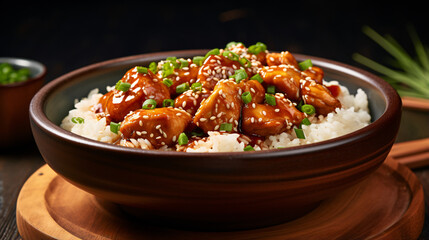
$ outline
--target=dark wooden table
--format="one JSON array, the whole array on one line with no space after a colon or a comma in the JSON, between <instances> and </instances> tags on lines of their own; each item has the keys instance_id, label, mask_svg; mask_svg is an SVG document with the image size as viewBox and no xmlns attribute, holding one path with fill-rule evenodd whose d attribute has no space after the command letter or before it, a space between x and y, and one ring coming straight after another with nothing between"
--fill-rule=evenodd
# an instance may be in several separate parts
<instances>
[{"instance_id":1,"label":"dark wooden table","mask_svg":"<svg viewBox=\"0 0 429 240\"><path fill-rule=\"evenodd\" d=\"M1 150L0 153L0 233L1 239L9 240L22 239L19 234L16 224L16 218L15 214L16 208L16 201L22 186L30 175L40 167L44 165L44 161L34 144L26 144L25 147L17 149ZM419 239L429 239L429 218L428 214L429 208L429 167L424 168L414 169L412 170L417 176L423 186L425 193L425 205L426 210L424 226L423 230Z\"/></svg>"}]
</instances>

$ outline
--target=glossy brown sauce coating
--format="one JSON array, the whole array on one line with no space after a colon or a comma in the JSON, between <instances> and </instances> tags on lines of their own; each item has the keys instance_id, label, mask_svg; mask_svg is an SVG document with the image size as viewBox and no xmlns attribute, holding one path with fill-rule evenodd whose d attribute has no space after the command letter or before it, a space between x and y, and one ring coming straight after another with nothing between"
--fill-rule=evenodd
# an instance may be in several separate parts
<instances>
[{"instance_id":1,"label":"glossy brown sauce coating","mask_svg":"<svg viewBox=\"0 0 429 240\"><path fill-rule=\"evenodd\" d=\"M168 76L158 67L156 74L149 70L145 73L138 72L136 67L129 69L122 78L122 82L130 83L130 87L126 92L114 89L104 95L94 108L95 112L111 121L120 123L120 129L121 139L128 141L141 138L148 140L155 150L164 146L178 146L178 138L181 133L185 133L190 141L176 150L181 151L193 146L197 140L206 141L208 131L218 131L222 134L229 133L240 133L240 140L252 146L257 146L264 149L264 137L290 131L295 127L299 126L308 115L297 108L298 104L309 104L314 106L316 110L315 115L325 115L341 107L340 101L336 98L342 90L336 85L323 86L324 71L315 65L301 71L298 62L290 52L272 53L265 50L255 54L248 52L244 45L238 44L226 49L233 52L240 58L231 59L222 54L225 50L221 49L220 54L207 56L201 64L195 63L190 59L186 59L187 63L185 67L175 68ZM142 103L148 99L153 99L156 103L156 109L142 109ZM238 69L244 69L247 75L245 79L235 80L234 75ZM192 86L195 82L201 86L183 91L178 91L177 86L185 84ZM174 102L174 106L164 107L162 102L167 99ZM275 100L275 104L269 103L266 95L272 96ZM266 93L269 86L274 86L275 92ZM243 93L250 94L246 101L242 97ZM263 79L250 80L257 74ZM163 83L164 79L169 79L170 84ZM192 132L199 132L199 136L193 136ZM248 61L239 61L242 57Z\"/></svg>"},{"instance_id":2,"label":"glossy brown sauce coating","mask_svg":"<svg viewBox=\"0 0 429 240\"><path fill-rule=\"evenodd\" d=\"M135 110L141 109L144 101L148 99L154 99L156 102L158 107L162 106L163 99L169 99L170 95L169 90L156 75L149 71L148 73L141 73L137 72L136 68L129 69L120 81L131 84L129 90L124 92L116 89L113 90L104 95L100 100L96 108L96 112L102 114L112 121L115 122L119 122L123 120L126 115Z\"/></svg>"}]
</instances>

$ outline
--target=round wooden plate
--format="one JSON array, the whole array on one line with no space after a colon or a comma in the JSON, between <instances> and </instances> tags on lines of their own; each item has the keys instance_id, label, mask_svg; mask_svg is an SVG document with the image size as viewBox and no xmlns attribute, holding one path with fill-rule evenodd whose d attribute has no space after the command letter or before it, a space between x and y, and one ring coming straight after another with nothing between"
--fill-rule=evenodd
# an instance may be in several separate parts
<instances>
[{"instance_id":1,"label":"round wooden plate","mask_svg":"<svg viewBox=\"0 0 429 240\"><path fill-rule=\"evenodd\" d=\"M69 183L55 173L46 165L42 167L31 176L22 187L17 203L17 224L19 232L24 239L283 239L410 239L417 239L422 230L424 218L424 208L423 189L416 176L407 168L388 158L382 166L361 183L348 189L334 197L324 202L312 212L298 219L278 225L264 228L230 232L198 232L154 226L139 221L123 213L118 206L98 200L94 196L79 189Z\"/></svg>"}]
</instances>

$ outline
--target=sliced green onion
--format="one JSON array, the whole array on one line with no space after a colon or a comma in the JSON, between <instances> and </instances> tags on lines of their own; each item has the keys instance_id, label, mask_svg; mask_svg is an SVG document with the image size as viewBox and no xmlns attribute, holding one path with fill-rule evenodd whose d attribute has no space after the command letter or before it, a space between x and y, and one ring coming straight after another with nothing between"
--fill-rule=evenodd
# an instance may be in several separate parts
<instances>
[{"instance_id":1,"label":"sliced green onion","mask_svg":"<svg viewBox=\"0 0 429 240\"><path fill-rule=\"evenodd\" d=\"M252 101L252 97L250 92L248 91L245 92L241 95L242 101L246 104L251 102Z\"/></svg>"},{"instance_id":2,"label":"sliced green onion","mask_svg":"<svg viewBox=\"0 0 429 240\"><path fill-rule=\"evenodd\" d=\"M220 53L219 49L217 48L215 48L206 53L205 58L206 58L211 55L219 55Z\"/></svg>"},{"instance_id":3,"label":"sliced green onion","mask_svg":"<svg viewBox=\"0 0 429 240\"><path fill-rule=\"evenodd\" d=\"M115 86L115 89L121 91L125 92L128 91L131 85L131 84L126 82L122 82L120 79Z\"/></svg>"},{"instance_id":4,"label":"sliced green onion","mask_svg":"<svg viewBox=\"0 0 429 240\"><path fill-rule=\"evenodd\" d=\"M246 151L255 151L255 150L251 145L247 145L246 148L245 146L243 150Z\"/></svg>"},{"instance_id":5,"label":"sliced green onion","mask_svg":"<svg viewBox=\"0 0 429 240\"><path fill-rule=\"evenodd\" d=\"M311 125L311 123L309 119L308 118L304 118L301 123L302 124L307 126Z\"/></svg>"},{"instance_id":6,"label":"sliced green onion","mask_svg":"<svg viewBox=\"0 0 429 240\"><path fill-rule=\"evenodd\" d=\"M194 130L194 131L191 132L192 137L193 136L195 136L199 137L204 136L204 132Z\"/></svg>"},{"instance_id":7,"label":"sliced green onion","mask_svg":"<svg viewBox=\"0 0 429 240\"><path fill-rule=\"evenodd\" d=\"M271 85L267 86L267 91L266 89L267 93L271 94L275 94L275 86L274 85Z\"/></svg>"},{"instance_id":8,"label":"sliced green onion","mask_svg":"<svg viewBox=\"0 0 429 240\"><path fill-rule=\"evenodd\" d=\"M148 68L140 66L138 66L136 67L137 71L137 72L147 74L148 72Z\"/></svg>"},{"instance_id":9,"label":"sliced green onion","mask_svg":"<svg viewBox=\"0 0 429 240\"><path fill-rule=\"evenodd\" d=\"M300 139L305 139L305 135L302 129L296 128L294 128L294 130L296 134L296 136Z\"/></svg>"},{"instance_id":10,"label":"sliced green onion","mask_svg":"<svg viewBox=\"0 0 429 240\"><path fill-rule=\"evenodd\" d=\"M110 131L116 134L118 134L119 128L120 130L120 125L121 125L120 123L110 122Z\"/></svg>"},{"instance_id":11,"label":"sliced green onion","mask_svg":"<svg viewBox=\"0 0 429 240\"><path fill-rule=\"evenodd\" d=\"M171 79L165 78L164 78L162 82L164 84L168 87L172 86L173 85L173 81Z\"/></svg>"},{"instance_id":12,"label":"sliced green onion","mask_svg":"<svg viewBox=\"0 0 429 240\"><path fill-rule=\"evenodd\" d=\"M177 57L171 56L173 57L168 57L167 56L166 61L171 63L173 65L174 69L176 69L180 67L180 65L177 61Z\"/></svg>"},{"instance_id":13,"label":"sliced green onion","mask_svg":"<svg viewBox=\"0 0 429 240\"><path fill-rule=\"evenodd\" d=\"M315 113L316 111L315 107L311 105L307 104L305 104L301 106L301 108L302 112L307 113L305 114L311 115Z\"/></svg>"},{"instance_id":14,"label":"sliced green onion","mask_svg":"<svg viewBox=\"0 0 429 240\"><path fill-rule=\"evenodd\" d=\"M149 65L149 69L152 73L156 73L158 70L158 66L156 65L159 65L155 62L151 62Z\"/></svg>"},{"instance_id":15,"label":"sliced green onion","mask_svg":"<svg viewBox=\"0 0 429 240\"><path fill-rule=\"evenodd\" d=\"M142 106L143 109L155 109L157 104L157 102L153 99L148 99L145 101L144 102Z\"/></svg>"},{"instance_id":16,"label":"sliced green onion","mask_svg":"<svg viewBox=\"0 0 429 240\"><path fill-rule=\"evenodd\" d=\"M242 44L243 46L245 45L241 42L237 42L233 41L231 42L230 42L227 44L226 45L225 49L229 49L229 48L239 44Z\"/></svg>"},{"instance_id":17,"label":"sliced green onion","mask_svg":"<svg viewBox=\"0 0 429 240\"><path fill-rule=\"evenodd\" d=\"M164 99L162 105L164 107L174 107L174 105L175 103L173 99Z\"/></svg>"},{"instance_id":18,"label":"sliced green onion","mask_svg":"<svg viewBox=\"0 0 429 240\"><path fill-rule=\"evenodd\" d=\"M80 124L84 123L84 119L80 117L73 117L71 120L72 122L76 124Z\"/></svg>"},{"instance_id":19,"label":"sliced green onion","mask_svg":"<svg viewBox=\"0 0 429 240\"><path fill-rule=\"evenodd\" d=\"M188 139L187 135L185 133L181 133L178 138L178 143L179 145L183 145L187 144L189 140Z\"/></svg>"},{"instance_id":20,"label":"sliced green onion","mask_svg":"<svg viewBox=\"0 0 429 240\"><path fill-rule=\"evenodd\" d=\"M267 46L264 43L258 42L256 44L249 46L248 51L248 52L256 55L263 51L266 51L267 50Z\"/></svg>"},{"instance_id":21,"label":"sliced green onion","mask_svg":"<svg viewBox=\"0 0 429 240\"><path fill-rule=\"evenodd\" d=\"M298 64L301 70L303 71L313 66L311 59L306 59L308 60L305 60L301 62Z\"/></svg>"},{"instance_id":22,"label":"sliced green onion","mask_svg":"<svg viewBox=\"0 0 429 240\"><path fill-rule=\"evenodd\" d=\"M192 88L193 92L202 91L202 84L200 82L196 82L191 85L191 90Z\"/></svg>"},{"instance_id":23,"label":"sliced green onion","mask_svg":"<svg viewBox=\"0 0 429 240\"><path fill-rule=\"evenodd\" d=\"M192 61L194 61L192 62L199 66L202 66L203 62L204 62L205 58L204 56L194 56Z\"/></svg>"},{"instance_id":24,"label":"sliced green onion","mask_svg":"<svg viewBox=\"0 0 429 240\"><path fill-rule=\"evenodd\" d=\"M232 131L232 123L223 123L221 124L220 125L220 131L225 131L229 132Z\"/></svg>"},{"instance_id":25,"label":"sliced green onion","mask_svg":"<svg viewBox=\"0 0 429 240\"><path fill-rule=\"evenodd\" d=\"M252 80L256 80L260 83L264 82L263 81L263 80L259 73L254 75L249 79Z\"/></svg>"},{"instance_id":26,"label":"sliced green onion","mask_svg":"<svg viewBox=\"0 0 429 240\"><path fill-rule=\"evenodd\" d=\"M244 58L240 58L239 60L240 64L244 67L251 67L251 63L248 59L243 57Z\"/></svg>"},{"instance_id":27,"label":"sliced green onion","mask_svg":"<svg viewBox=\"0 0 429 240\"><path fill-rule=\"evenodd\" d=\"M221 54L224 56L229 59L234 61L238 61L239 59L239 55L238 55L235 53L231 51L227 50L226 50Z\"/></svg>"},{"instance_id":28,"label":"sliced green onion","mask_svg":"<svg viewBox=\"0 0 429 240\"><path fill-rule=\"evenodd\" d=\"M229 76L233 78L234 78L237 83L238 83L247 78L248 76L245 70L243 69L237 69L234 74L234 75Z\"/></svg>"},{"instance_id":29,"label":"sliced green onion","mask_svg":"<svg viewBox=\"0 0 429 240\"><path fill-rule=\"evenodd\" d=\"M266 103L267 103L272 106L276 106L276 101L275 96L274 96L270 94L266 93L265 95L265 99Z\"/></svg>"},{"instance_id":30,"label":"sliced green onion","mask_svg":"<svg viewBox=\"0 0 429 240\"><path fill-rule=\"evenodd\" d=\"M162 76L163 78L167 77L172 74L173 74L174 70L174 68L171 62L169 61L167 62L165 62L162 66Z\"/></svg>"},{"instance_id":31,"label":"sliced green onion","mask_svg":"<svg viewBox=\"0 0 429 240\"><path fill-rule=\"evenodd\" d=\"M176 87L176 93L180 94L181 93L185 92L185 91L189 90L190 87L188 82L181 84Z\"/></svg>"},{"instance_id":32,"label":"sliced green onion","mask_svg":"<svg viewBox=\"0 0 429 240\"><path fill-rule=\"evenodd\" d=\"M180 68L181 69L185 67L188 67L189 66L189 62L187 60L183 59L179 59L180 65L179 69Z\"/></svg>"}]
</instances>

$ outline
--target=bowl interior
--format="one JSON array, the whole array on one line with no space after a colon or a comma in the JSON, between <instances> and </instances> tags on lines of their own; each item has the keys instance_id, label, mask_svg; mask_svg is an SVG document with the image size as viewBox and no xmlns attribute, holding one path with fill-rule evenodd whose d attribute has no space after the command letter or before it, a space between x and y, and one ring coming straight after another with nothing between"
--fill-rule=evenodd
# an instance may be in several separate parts
<instances>
[{"instance_id":1,"label":"bowl interior","mask_svg":"<svg viewBox=\"0 0 429 240\"><path fill-rule=\"evenodd\" d=\"M55 91L51 91L45 102L45 113L48 119L58 126L62 120L74 106L75 101L86 97L92 89L98 88L101 93L107 93L106 86L111 86L121 79L127 70L137 65L147 66L152 61L156 61L164 59L169 56L188 57L205 54L207 50L200 50L189 53L184 51L168 52L149 57L142 57L136 56L108 61L82 68L60 78L69 78L66 82L56 87ZM352 67L328 60L310 56L294 54L299 62L300 61L310 58L315 66L321 67L325 73L325 80L329 81L334 80L347 87L352 94L355 94L358 88L362 89L368 94L370 114L373 121L377 120L385 111L387 106L387 101L386 97L382 92L379 86L370 79L374 76L367 76L366 73Z\"/></svg>"}]
</instances>

